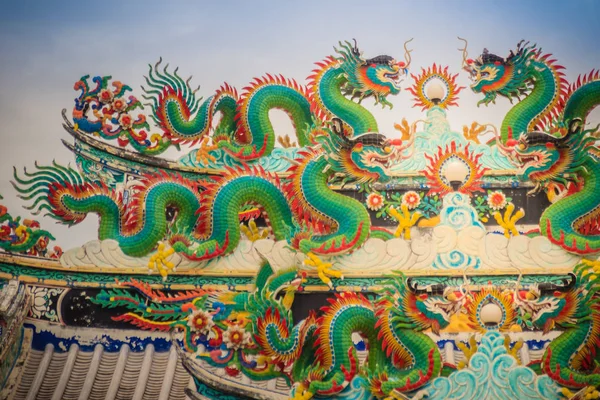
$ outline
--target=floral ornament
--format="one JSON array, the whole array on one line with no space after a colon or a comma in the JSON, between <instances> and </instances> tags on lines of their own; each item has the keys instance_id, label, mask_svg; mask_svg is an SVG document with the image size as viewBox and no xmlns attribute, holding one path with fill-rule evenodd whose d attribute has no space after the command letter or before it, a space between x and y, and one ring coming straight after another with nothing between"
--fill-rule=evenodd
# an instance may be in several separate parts
<instances>
[{"instance_id":1,"label":"floral ornament","mask_svg":"<svg viewBox=\"0 0 600 400\"><path fill-rule=\"evenodd\" d=\"M58 322L59 318L56 309L56 302L58 298L64 290L57 288L35 287L29 288L29 292L33 299L29 313L30 316L37 319L46 319L53 322Z\"/></svg>"},{"instance_id":2,"label":"floral ornament","mask_svg":"<svg viewBox=\"0 0 600 400\"><path fill-rule=\"evenodd\" d=\"M406 205L409 210L412 210L419 206L420 202L421 204L421 199L418 193L414 191L408 191L402 196L402 200L401 204Z\"/></svg>"},{"instance_id":3,"label":"floral ornament","mask_svg":"<svg viewBox=\"0 0 600 400\"><path fill-rule=\"evenodd\" d=\"M208 334L214 325L212 315L208 312L201 310L196 310L188 316L188 321L187 325L191 328L192 331L196 331L202 334Z\"/></svg>"},{"instance_id":4,"label":"floral ornament","mask_svg":"<svg viewBox=\"0 0 600 400\"><path fill-rule=\"evenodd\" d=\"M507 200L505 194L500 191L495 191L491 193L488 196L487 202L490 208L496 211L497 211L505 207L507 203Z\"/></svg>"},{"instance_id":5,"label":"floral ornament","mask_svg":"<svg viewBox=\"0 0 600 400\"><path fill-rule=\"evenodd\" d=\"M382 195L378 193L374 192L372 192L367 196L366 200L366 204L369 209L374 211L378 211L379 210L383 207L384 203L384 199Z\"/></svg>"},{"instance_id":6,"label":"floral ornament","mask_svg":"<svg viewBox=\"0 0 600 400\"><path fill-rule=\"evenodd\" d=\"M101 103L106 104L111 103L113 100L114 96L113 92L108 89L102 89L99 94L98 96L99 100Z\"/></svg>"},{"instance_id":7,"label":"floral ornament","mask_svg":"<svg viewBox=\"0 0 600 400\"><path fill-rule=\"evenodd\" d=\"M231 325L223 334L223 341L228 349L239 349L247 346L250 342L251 337L250 333L241 327L236 325Z\"/></svg>"},{"instance_id":8,"label":"floral ornament","mask_svg":"<svg viewBox=\"0 0 600 400\"><path fill-rule=\"evenodd\" d=\"M127 107L127 102L122 98L116 98L112 104L114 111L119 112L119 113L125 111Z\"/></svg>"},{"instance_id":9,"label":"floral ornament","mask_svg":"<svg viewBox=\"0 0 600 400\"><path fill-rule=\"evenodd\" d=\"M134 121L132 117L131 116L127 114L123 114L119 119L119 123L123 129L130 129L133 125Z\"/></svg>"}]
</instances>

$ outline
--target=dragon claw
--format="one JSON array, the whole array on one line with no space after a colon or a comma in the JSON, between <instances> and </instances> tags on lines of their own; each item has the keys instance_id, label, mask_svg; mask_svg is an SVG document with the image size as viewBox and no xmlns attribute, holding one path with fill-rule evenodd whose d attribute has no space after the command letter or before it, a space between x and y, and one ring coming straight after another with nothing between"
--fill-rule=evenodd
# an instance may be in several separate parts
<instances>
[{"instance_id":1,"label":"dragon claw","mask_svg":"<svg viewBox=\"0 0 600 400\"><path fill-rule=\"evenodd\" d=\"M148 262L148 269L158 271L165 281L170 271L174 271L176 267L174 263L167 261L167 258L172 255L176 251L172 247L165 250L165 244L161 242L158 246L157 252L151 256Z\"/></svg>"},{"instance_id":2,"label":"dragon claw","mask_svg":"<svg viewBox=\"0 0 600 400\"><path fill-rule=\"evenodd\" d=\"M460 369L466 368L469 364L471 358L478 350L478 346L476 340L475 335L470 337L468 344L460 341L456 341L456 346L462 351L465 356L465 360L458 363L457 367Z\"/></svg>"},{"instance_id":3,"label":"dragon claw","mask_svg":"<svg viewBox=\"0 0 600 400\"><path fill-rule=\"evenodd\" d=\"M501 215L500 212L495 212L493 216L497 222L504 230L504 236L509 239L511 235L513 236L517 236L520 234L516 228L516 222L522 218L526 214L522 208L514 212L515 207L513 203L509 203L506 208L504 215Z\"/></svg>"},{"instance_id":4,"label":"dragon claw","mask_svg":"<svg viewBox=\"0 0 600 400\"><path fill-rule=\"evenodd\" d=\"M414 226L422 215L418 212L410 212L407 205L403 204L401 206L401 212L394 208L390 207L388 212L392 217L398 221L398 226L394 234L395 237L401 237L403 236L405 240L410 240L411 238L410 228Z\"/></svg>"},{"instance_id":5,"label":"dragon claw","mask_svg":"<svg viewBox=\"0 0 600 400\"><path fill-rule=\"evenodd\" d=\"M254 218L253 218L248 222L248 226L244 225L245 224L240 224L240 229L244 234L250 241L254 242L261 239L266 239L269 233L267 229L259 229L256 224Z\"/></svg>"},{"instance_id":6,"label":"dragon claw","mask_svg":"<svg viewBox=\"0 0 600 400\"><path fill-rule=\"evenodd\" d=\"M304 259L304 265L313 267L317 269L317 273L322 282L331 288L334 288L330 277L343 279L343 274L339 271L331 269L332 263L327 262L323 262L318 256L311 252L307 253L308 259Z\"/></svg>"},{"instance_id":7,"label":"dragon claw","mask_svg":"<svg viewBox=\"0 0 600 400\"><path fill-rule=\"evenodd\" d=\"M600 398L600 391L597 390L595 386L588 386L583 388L577 392L573 392L565 387L561 388L559 391L565 398L570 399L574 398L581 399L596 399Z\"/></svg>"},{"instance_id":8,"label":"dragon claw","mask_svg":"<svg viewBox=\"0 0 600 400\"><path fill-rule=\"evenodd\" d=\"M295 400L307 400L311 399L314 395L314 394L307 390L308 388L302 384L300 384L296 389L294 396L292 399Z\"/></svg>"},{"instance_id":9,"label":"dragon claw","mask_svg":"<svg viewBox=\"0 0 600 400\"><path fill-rule=\"evenodd\" d=\"M208 136L203 138L201 142L199 147L196 152L196 162L203 165L207 165L212 162L216 162L216 159L210 152L219 148L217 145L209 145L210 138Z\"/></svg>"}]
</instances>

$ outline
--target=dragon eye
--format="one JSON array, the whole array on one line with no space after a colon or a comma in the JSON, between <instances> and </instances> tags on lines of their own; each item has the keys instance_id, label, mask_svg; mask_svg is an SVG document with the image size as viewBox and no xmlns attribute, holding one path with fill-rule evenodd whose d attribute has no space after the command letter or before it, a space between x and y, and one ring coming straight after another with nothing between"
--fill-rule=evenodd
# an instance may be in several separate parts
<instances>
[{"instance_id":1,"label":"dragon eye","mask_svg":"<svg viewBox=\"0 0 600 400\"><path fill-rule=\"evenodd\" d=\"M490 73L489 75L489 72L481 72L481 76L482 78L486 78L489 77Z\"/></svg>"},{"instance_id":2,"label":"dragon eye","mask_svg":"<svg viewBox=\"0 0 600 400\"><path fill-rule=\"evenodd\" d=\"M387 146L383 148L384 152L389 153L392 151L391 147L389 146Z\"/></svg>"},{"instance_id":3,"label":"dragon eye","mask_svg":"<svg viewBox=\"0 0 600 400\"><path fill-rule=\"evenodd\" d=\"M526 150L528 146L527 145L526 143L520 142L517 146L518 150L522 150L520 151Z\"/></svg>"}]
</instances>

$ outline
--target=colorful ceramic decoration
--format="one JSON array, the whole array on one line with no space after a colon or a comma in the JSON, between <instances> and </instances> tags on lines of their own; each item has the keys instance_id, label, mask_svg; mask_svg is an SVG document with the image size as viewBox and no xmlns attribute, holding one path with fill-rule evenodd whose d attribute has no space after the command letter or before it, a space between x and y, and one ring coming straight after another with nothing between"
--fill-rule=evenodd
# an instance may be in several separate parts
<instances>
[{"instance_id":1,"label":"colorful ceramic decoration","mask_svg":"<svg viewBox=\"0 0 600 400\"><path fill-rule=\"evenodd\" d=\"M70 120L64 111L65 129L75 140L64 144L75 154L77 169L59 164L15 170L13 185L28 209L67 225L76 225L92 214L98 217L98 237L66 251L48 244L55 238L34 220L14 218L0 205L0 388L30 397L83 398L108 381L107 397L126 398L131 373L137 398L144 398L148 378L164 371L159 398L306 399L599 398L600 290L600 201L598 131L586 120L600 100L600 75L594 71L569 84L561 67L537 46L522 41L505 59L486 50L475 59L469 59L465 40L462 65L485 106L505 97L514 102L499 128L479 119L475 109L470 125L452 128L449 117L465 90L453 66L425 65L406 89L424 116L408 122L402 109L392 108L391 96L407 96L400 86L414 61L406 41L402 61L387 55L365 57L354 40L337 43L334 53L318 63L305 82L278 75L264 74L239 90L226 83L203 100L198 89L161 60L149 67L141 92L107 76L83 77L74 85L78 93ZM284 110L294 127L292 136L275 132L270 110ZM371 111L373 103L395 118L394 131L386 132ZM157 157L173 147L186 152L178 161ZM193 387L177 385L184 368L193 378ZM76 388L68 379L83 375L90 378ZM86 356L104 367L81 366ZM48 373L59 361L70 369ZM168 360L156 367L152 360Z\"/></svg>"}]
</instances>

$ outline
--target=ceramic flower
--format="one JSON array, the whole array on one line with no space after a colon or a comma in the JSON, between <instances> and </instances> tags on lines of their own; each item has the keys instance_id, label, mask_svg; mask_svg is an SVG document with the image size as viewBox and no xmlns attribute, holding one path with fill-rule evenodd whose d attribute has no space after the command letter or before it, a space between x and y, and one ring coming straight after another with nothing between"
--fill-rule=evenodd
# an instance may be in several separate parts
<instances>
[{"instance_id":1,"label":"ceramic flower","mask_svg":"<svg viewBox=\"0 0 600 400\"><path fill-rule=\"evenodd\" d=\"M213 319L211 314L205 311L201 310L196 310L188 316L188 321L187 325L194 331L200 332L202 334L208 334L214 325Z\"/></svg>"},{"instance_id":2,"label":"ceramic flower","mask_svg":"<svg viewBox=\"0 0 600 400\"><path fill-rule=\"evenodd\" d=\"M99 94L98 97L100 102L105 104L110 103L111 103L114 97L114 96L113 92L108 89L102 89Z\"/></svg>"},{"instance_id":3,"label":"ceramic flower","mask_svg":"<svg viewBox=\"0 0 600 400\"><path fill-rule=\"evenodd\" d=\"M134 121L132 117L131 116L127 114L123 114L119 119L119 123L123 129L130 129L132 126Z\"/></svg>"},{"instance_id":4,"label":"ceramic flower","mask_svg":"<svg viewBox=\"0 0 600 400\"><path fill-rule=\"evenodd\" d=\"M407 191L402 197L402 205L406 205L408 209L409 209L411 210L417 208L421 201L421 199L418 193L414 191Z\"/></svg>"},{"instance_id":5,"label":"ceramic flower","mask_svg":"<svg viewBox=\"0 0 600 400\"><path fill-rule=\"evenodd\" d=\"M374 211L378 211L379 210L383 207L384 201L383 197L380 193L373 192L368 195L366 199L366 204L368 208Z\"/></svg>"},{"instance_id":6,"label":"ceramic flower","mask_svg":"<svg viewBox=\"0 0 600 400\"><path fill-rule=\"evenodd\" d=\"M114 100L112 104L113 109L117 112L124 112L127 107L127 102L122 98L118 98Z\"/></svg>"},{"instance_id":7,"label":"ceramic flower","mask_svg":"<svg viewBox=\"0 0 600 400\"><path fill-rule=\"evenodd\" d=\"M239 349L244 347L250 343L251 334L241 327L236 325L231 325L223 334L223 340L227 348L234 349Z\"/></svg>"},{"instance_id":8,"label":"ceramic flower","mask_svg":"<svg viewBox=\"0 0 600 400\"><path fill-rule=\"evenodd\" d=\"M506 197L503 192L498 191L496 191L489 194L488 197L487 201L490 208L497 211L505 207L507 202Z\"/></svg>"}]
</instances>

